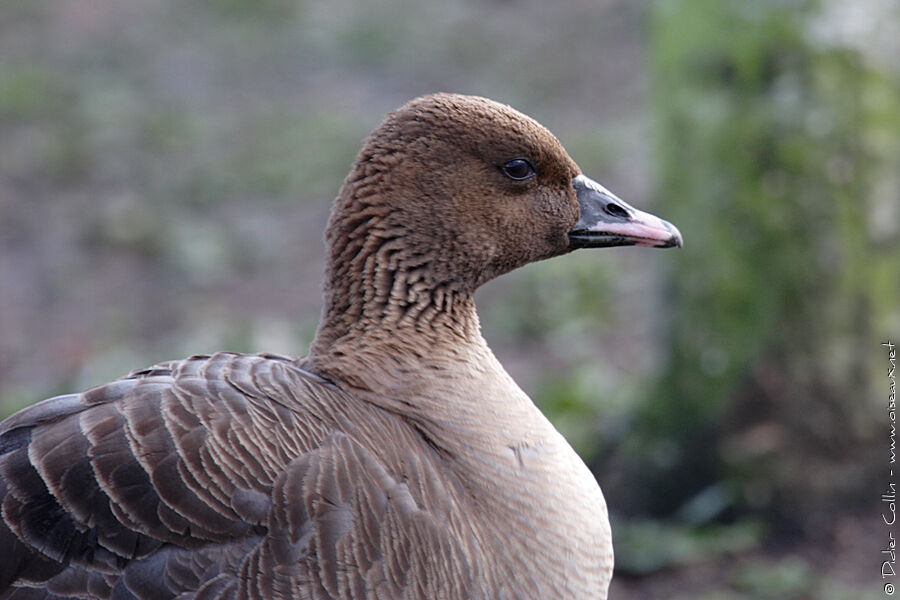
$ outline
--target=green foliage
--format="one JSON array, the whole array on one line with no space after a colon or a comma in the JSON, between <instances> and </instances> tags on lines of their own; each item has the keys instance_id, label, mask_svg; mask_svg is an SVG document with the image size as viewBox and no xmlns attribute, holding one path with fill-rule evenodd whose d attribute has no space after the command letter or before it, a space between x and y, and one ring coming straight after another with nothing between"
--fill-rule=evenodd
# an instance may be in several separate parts
<instances>
[{"instance_id":1,"label":"green foliage","mask_svg":"<svg viewBox=\"0 0 900 600\"><path fill-rule=\"evenodd\" d=\"M610 275L605 264L596 260L596 256L574 254L561 261L552 261L531 265L507 278L512 288L506 294L517 301L490 305L485 312L485 319L495 334L522 341L553 338L564 342L575 337L578 332L589 332L596 335L608 330L615 319L615 304L609 289ZM608 310L598 311L596 307L612 307Z\"/></svg>"},{"instance_id":2,"label":"green foliage","mask_svg":"<svg viewBox=\"0 0 900 600\"><path fill-rule=\"evenodd\" d=\"M202 0L201 6L205 11L211 9L212 12L217 13L225 17L237 20L261 20L270 25L274 23L294 16L303 3L295 0Z\"/></svg>"},{"instance_id":3,"label":"green foliage","mask_svg":"<svg viewBox=\"0 0 900 600\"><path fill-rule=\"evenodd\" d=\"M85 147L87 142L85 124L72 105L74 95L64 76L52 69L24 63L0 61L0 126L10 127L18 134L21 141L19 155L7 165L5 169L21 174L33 169L41 171L41 175L62 182L74 180L84 175L89 165ZM29 133L28 126L33 126L34 130Z\"/></svg>"},{"instance_id":4,"label":"green foliage","mask_svg":"<svg viewBox=\"0 0 900 600\"><path fill-rule=\"evenodd\" d=\"M674 221L680 224L687 243L676 276L676 315L672 376L685 375L674 384L679 401L657 406L649 416L664 423L677 414L690 422L718 407L746 366L766 343L785 302L796 305L810 256L816 249L815 207L800 205L793 193L811 169L804 162L820 163L803 150L817 150L813 140L804 145L803 123L797 113L805 109L796 65L807 65L811 57L803 44L799 15L769 3L704 2L664 2L655 32L657 108L662 118L661 187ZM767 189L762 185L767 177L774 182ZM683 31L688 24L699 31ZM779 84L793 88L781 92Z\"/></svg>"},{"instance_id":5,"label":"green foliage","mask_svg":"<svg viewBox=\"0 0 900 600\"><path fill-rule=\"evenodd\" d=\"M756 548L761 540L762 529L758 524L746 522L737 525L719 526L709 526L702 528L653 520L637 520L614 524L616 543L616 567L621 572L631 574L646 574L665 569L669 569L704 563L723 556L734 555Z\"/></svg>"},{"instance_id":6,"label":"green foliage","mask_svg":"<svg viewBox=\"0 0 900 600\"><path fill-rule=\"evenodd\" d=\"M806 562L796 558L791 558L774 564L760 561L756 561L743 565L735 574L735 582L738 588L754 597L778 599L801 598L808 597L809 590L815 586L817 577Z\"/></svg>"},{"instance_id":7,"label":"green foliage","mask_svg":"<svg viewBox=\"0 0 900 600\"><path fill-rule=\"evenodd\" d=\"M64 109L65 101L63 86L58 77L48 70L32 65L0 65L0 120L26 119L57 114Z\"/></svg>"},{"instance_id":8,"label":"green foliage","mask_svg":"<svg viewBox=\"0 0 900 600\"><path fill-rule=\"evenodd\" d=\"M668 368L639 415L639 433L629 445L644 495L636 505L663 515L719 479L735 477L739 488L757 448L720 459L721 440L763 426L770 428L781 463L761 473L776 500L813 483L803 473L819 482L826 471L810 468L837 447L858 456L872 443L871 419L852 398L866 398L866 363L878 350L876 333L897 322L900 275L897 228L877 242L869 217L880 204L896 203L896 191L879 191L884 183L895 186L900 143L898 78L869 64L859 52L843 46L823 46L808 35L818 7L814 2L686 0L665 0L654 5L653 38L654 103L659 120L660 193L666 215L681 228L686 243L673 274L671 301L673 315ZM829 476L824 492L857 487L861 481Z\"/></svg>"},{"instance_id":9,"label":"green foliage","mask_svg":"<svg viewBox=\"0 0 900 600\"><path fill-rule=\"evenodd\" d=\"M189 198L192 203L200 206L221 201L224 195L259 195L279 199L295 199L299 197L331 196L339 186L351 163L365 129L356 123L333 114L300 114L295 110L267 107L264 111L238 120L226 134L210 132L211 136L205 143L213 145L216 149L207 149L215 158L193 168L171 192L175 198Z\"/></svg>"}]
</instances>

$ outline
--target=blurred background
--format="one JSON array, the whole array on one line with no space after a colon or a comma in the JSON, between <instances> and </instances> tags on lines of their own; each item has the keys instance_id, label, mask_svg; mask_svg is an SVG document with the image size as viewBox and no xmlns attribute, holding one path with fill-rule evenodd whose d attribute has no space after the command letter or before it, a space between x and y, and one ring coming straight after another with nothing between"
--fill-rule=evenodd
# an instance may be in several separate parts
<instances>
[{"instance_id":1,"label":"blurred background","mask_svg":"<svg viewBox=\"0 0 900 600\"><path fill-rule=\"evenodd\" d=\"M892 0L641 0L447 0L443 2L319 0L4 0L0 5L0 417L50 395L84 389L158 361L220 350L304 354L317 322L323 257L322 234L331 201L363 138L389 111L422 92L451 91L483 95L511 104L552 129L583 169L627 201L677 223L686 248L665 252L634 248L584 252L522 269L485 286L478 298L485 336L511 374L543 408L593 468L611 507L618 560L611 598L790 599L882 598L881 551L889 541L878 498L888 485L888 354L881 342L900 342L900 9Z\"/></svg>"}]
</instances>

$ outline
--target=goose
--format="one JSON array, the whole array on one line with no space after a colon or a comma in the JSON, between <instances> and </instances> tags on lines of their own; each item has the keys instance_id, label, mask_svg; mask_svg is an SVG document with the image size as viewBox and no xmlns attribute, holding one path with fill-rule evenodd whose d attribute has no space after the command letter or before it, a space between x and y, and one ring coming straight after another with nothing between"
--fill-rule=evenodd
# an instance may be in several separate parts
<instances>
[{"instance_id":1,"label":"goose","mask_svg":"<svg viewBox=\"0 0 900 600\"><path fill-rule=\"evenodd\" d=\"M327 225L324 305L316 334L306 357L221 352L161 363L83 392L55 397L25 408L0 423L0 599L258 599L262 600L439 599L605 599L613 567L612 539L604 496L589 469L496 359L481 334L472 294L481 284L525 264L584 248L634 245L680 247L682 237L674 225L632 207L583 174L550 131L511 107L480 97L436 93L415 99L395 111L367 138L337 196Z\"/></svg>"}]
</instances>

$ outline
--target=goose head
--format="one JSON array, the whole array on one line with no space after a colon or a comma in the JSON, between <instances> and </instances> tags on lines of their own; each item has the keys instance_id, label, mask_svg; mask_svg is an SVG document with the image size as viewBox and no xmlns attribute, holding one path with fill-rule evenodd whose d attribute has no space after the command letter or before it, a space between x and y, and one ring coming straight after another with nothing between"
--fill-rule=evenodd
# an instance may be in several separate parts
<instances>
[{"instance_id":1,"label":"goose head","mask_svg":"<svg viewBox=\"0 0 900 600\"><path fill-rule=\"evenodd\" d=\"M553 134L536 121L506 105L479 97L450 94L436 94L417 98L390 114L365 142L336 199L326 233L328 249L325 294L325 311L320 338L331 328L329 321L373 323L412 321L423 315L434 318L471 304L471 293L484 282L528 263L553 257L581 248L638 245L661 247L681 246L681 235L673 225L630 206L583 173Z\"/></svg>"}]
</instances>

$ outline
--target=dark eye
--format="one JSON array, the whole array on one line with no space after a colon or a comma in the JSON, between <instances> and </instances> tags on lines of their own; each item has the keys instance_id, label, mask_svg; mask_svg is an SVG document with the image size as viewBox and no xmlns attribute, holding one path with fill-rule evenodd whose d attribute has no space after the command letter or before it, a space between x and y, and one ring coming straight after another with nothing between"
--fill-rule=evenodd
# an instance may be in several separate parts
<instances>
[{"instance_id":1,"label":"dark eye","mask_svg":"<svg viewBox=\"0 0 900 600\"><path fill-rule=\"evenodd\" d=\"M519 158L508 161L500 168L506 176L514 180L526 180L536 175L536 171L529 161L525 159Z\"/></svg>"}]
</instances>

